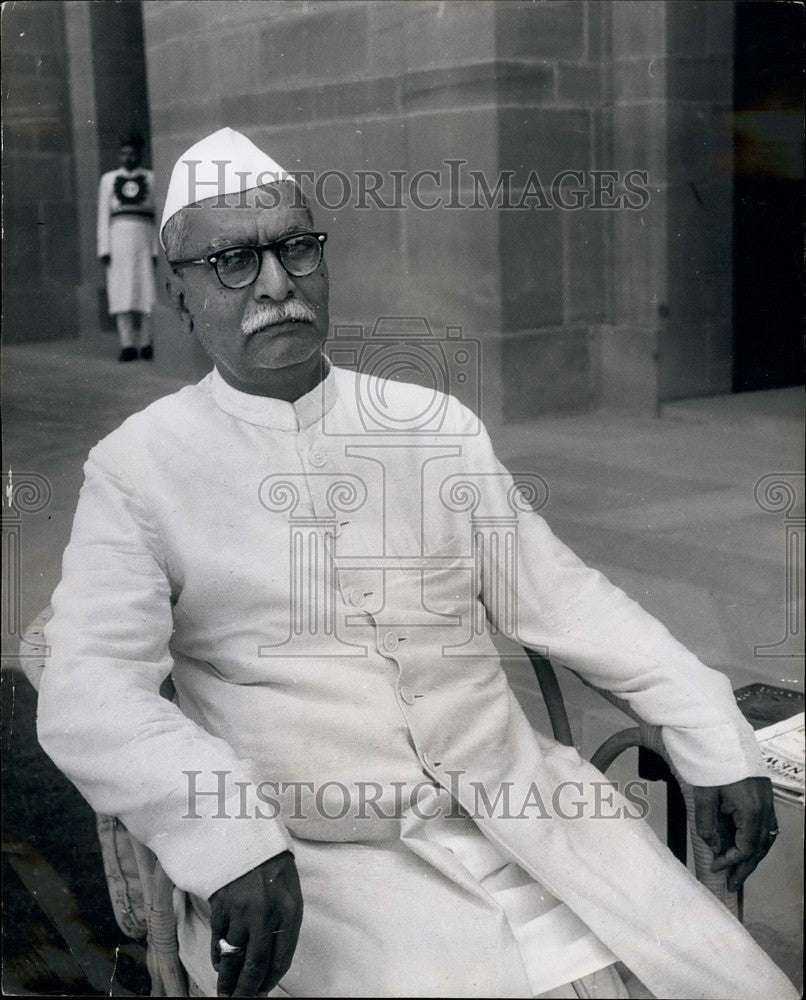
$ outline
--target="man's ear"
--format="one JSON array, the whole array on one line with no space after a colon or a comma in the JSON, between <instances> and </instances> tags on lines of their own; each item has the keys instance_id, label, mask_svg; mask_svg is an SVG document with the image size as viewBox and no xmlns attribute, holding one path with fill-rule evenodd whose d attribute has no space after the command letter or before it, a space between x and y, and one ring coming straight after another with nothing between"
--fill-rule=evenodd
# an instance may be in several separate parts
<instances>
[{"instance_id":1,"label":"man's ear","mask_svg":"<svg viewBox=\"0 0 806 1000\"><path fill-rule=\"evenodd\" d=\"M185 302L185 289L184 280L180 272L171 269L170 275L166 283L166 291L174 308L178 313L183 324L189 332L192 332L194 327L192 316Z\"/></svg>"}]
</instances>

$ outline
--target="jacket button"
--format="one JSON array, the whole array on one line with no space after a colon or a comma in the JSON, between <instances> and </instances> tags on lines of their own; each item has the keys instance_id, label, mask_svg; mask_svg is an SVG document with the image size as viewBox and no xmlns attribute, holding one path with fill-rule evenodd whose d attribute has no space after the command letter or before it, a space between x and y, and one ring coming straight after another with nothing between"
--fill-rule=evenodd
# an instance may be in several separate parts
<instances>
[{"instance_id":1,"label":"jacket button","mask_svg":"<svg viewBox=\"0 0 806 1000\"><path fill-rule=\"evenodd\" d=\"M326 463L326 456L320 451L315 449L309 453L309 463L315 467L323 467Z\"/></svg>"},{"instance_id":2,"label":"jacket button","mask_svg":"<svg viewBox=\"0 0 806 1000\"><path fill-rule=\"evenodd\" d=\"M393 652L398 648L399 642L398 636L390 632L384 636L383 643L384 648L389 652Z\"/></svg>"},{"instance_id":3,"label":"jacket button","mask_svg":"<svg viewBox=\"0 0 806 1000\"><path fill-rule=\"evenodd\" d=\"M352 605L359 608L363 606L365 602L365 598L363 592L356 588L353 588L349 594L349 600Z\"/></svg>"},{"instance_id":4,"label":"jacket button","mask_svg":"<svg viewBox=\"0 0 806 1000\"><path fill-rule=\"evenodd\" d=\"M415 700L414 694L409 687L405 686L401 686L400 691L400 696L404 703L410 706L414 704Z\"/></svg>"}]
</instances>

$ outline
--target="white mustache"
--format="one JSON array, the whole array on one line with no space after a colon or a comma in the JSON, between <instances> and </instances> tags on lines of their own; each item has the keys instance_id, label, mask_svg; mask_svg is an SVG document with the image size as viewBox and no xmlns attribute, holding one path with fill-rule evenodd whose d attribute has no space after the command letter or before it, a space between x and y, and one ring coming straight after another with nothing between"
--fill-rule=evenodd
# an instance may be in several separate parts
<instances>
[{"instance_id":1,"label":"white mustache","mask_svg":"<svg viewBox=\"0 0 806 1000\"><path fill-rule=\"evenodd\" d=\"M315 323L315 315L311 307L296 299L290 299L280 304L263 304L244 318L242 322L242 332L246 335L250 335L266 327L291 321Z\"/></svg>"}]
</instances>

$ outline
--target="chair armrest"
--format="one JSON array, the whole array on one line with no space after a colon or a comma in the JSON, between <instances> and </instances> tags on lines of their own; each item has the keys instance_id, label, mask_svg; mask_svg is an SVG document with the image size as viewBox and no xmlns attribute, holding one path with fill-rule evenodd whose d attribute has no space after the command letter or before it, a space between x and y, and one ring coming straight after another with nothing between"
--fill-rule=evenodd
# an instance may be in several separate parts
<instances>
[{"instance_id":1,"label":"chair armrest","mask_svg":"<svg viewBox=\"0 0 806 1000\"><path fill-rule=\"evenodd\" d=\"M548 712L554 738L560 743L567 746L573 746L574 742L569 720L565 707L561 689L551 662L546 657L535 651L524 647L532 665Z\"/></svg>"},{"instance_id":2,"label":"chair armrest","mask_svg":"<svg viewBox=\"0 0 806 1000\"><path fill-rule=\"evenodd\" d=\"M188 997L188 984L187 975L179 959L176 921L173 902L174 886L153 853L138 841L131 837L140 873L140 879L147 908L147 923L148 927L146 960L152 987L151 996Z\"/></svg>"},{"instance_id":3,"label":"chair armrest","mask_svg":"<svg viewBox=\"0 0 806 1000\"><path fill-rule=\"evenodd\" d=\"M605 741L591 758L591 764L604 773L619 755L627 749L642 747L656 754L665 761L679 787L685 804L696 878L707 888L740 920L742 919L742 889L737 892L729 890L727 886L728 871L712 872L711 867L715 857L714 851L699 835L696 828L694 791L693 786L683 780L677 771L664 745L660 727L641 722L638 726L618 732Z\"/></svg>"},{"instance_id":4,"label":"chair armrest","mask_svg":"<svg viewBox=\"0 0 806 1000\"><path fill-rule=\"evenodd\" d=\"M655 753L665 761L680 789L685 803L696 877L736 916L741 920L742 902L742 890L734 892L727 889L727 871L713 873L710 869L716 854L698 834L696 829L693 787L680 777L664 745L660 727L648 724L637 715L625 700L588 682L573 671L572 672L588 687L613 705L639 725L616 733L603 743L590 760L593 765L604 772L622 752L631 748L643 747ZM574 742L560 687L553 667L549 660L536 652L525 648L534 669L547 708L555 739L565 745L573 746Z\"/></svg>"}]
</instances>

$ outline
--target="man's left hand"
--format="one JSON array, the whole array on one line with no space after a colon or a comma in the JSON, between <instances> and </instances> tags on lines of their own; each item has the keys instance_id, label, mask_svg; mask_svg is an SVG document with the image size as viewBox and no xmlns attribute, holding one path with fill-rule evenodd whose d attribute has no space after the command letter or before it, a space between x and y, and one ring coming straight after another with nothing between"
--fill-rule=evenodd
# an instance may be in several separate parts
<instances>
[{"instance_id":1,"label":"man's left hand","mask_svg":"<svg viewBox=\"0 0 806 1000\"><path fill-rule=\"evenodd\" d=\"M711 871L728 870L728 890L735 891L740 887L770 849L779 831L773 804L772 782L766 777L750 777L731 784L713 787L694 787L696 829L699 834L713 850L716 856Z\"/></svg>"}]
</instances>

